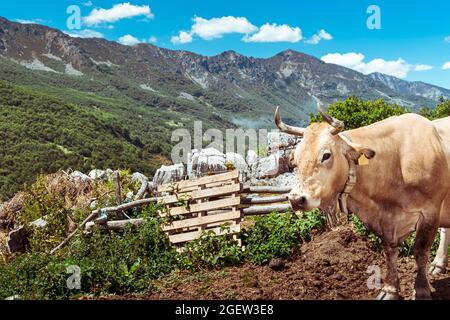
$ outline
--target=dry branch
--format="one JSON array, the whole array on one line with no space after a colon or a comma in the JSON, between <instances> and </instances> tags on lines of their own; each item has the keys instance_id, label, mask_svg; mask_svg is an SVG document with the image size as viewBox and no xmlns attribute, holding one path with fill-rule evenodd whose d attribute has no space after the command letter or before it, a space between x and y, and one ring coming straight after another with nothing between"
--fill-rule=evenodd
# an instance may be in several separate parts
<instances>
[{"instance_id":1,"label":"dry branch","mask_svg":"<svg viewBox=\"0 0 450 320\"><path fill-rule=\"evenodd\" d=\"M292 188L290 187L281 187L261 186L248 186L243 188L242 193L249 193L264 194L262 193L271 194L286 194L290 192L291 192Z\"/></svg>"},{"instance_id":2,"label":"dry branch","mask_svg":"<svg viewBox=\"0 0 450 320\"><path fill-rule=\"evenodd\" d=\"M242 203L245 204L268 204L288 201L288 195L282 195L282 196L262 197L242 197Z\"/></svg>"},{"instance_id":3,"label":"dry branch","mask_svg":"<svg viewBox=\"0 0 450 320\"><path fill-rule=\"evenodd\" d=\"M259 215L272 213L272 212L276 211L281 213L289 210L293 210L290 204L279 204L281 205L260 206L254 206L247 208L243 209L242 211L245 217L246 216Z\"/></svg>"}]
</instances>

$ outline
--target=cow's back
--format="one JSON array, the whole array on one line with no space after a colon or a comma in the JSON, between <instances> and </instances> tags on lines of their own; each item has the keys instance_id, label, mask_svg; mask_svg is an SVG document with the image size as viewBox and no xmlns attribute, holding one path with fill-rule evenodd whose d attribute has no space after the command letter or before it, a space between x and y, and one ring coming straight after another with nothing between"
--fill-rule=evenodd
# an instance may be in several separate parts
<instances>
[{"instance_id":1,"label":"cow's back","mask_svg":"<svg viewBox=\"0 0 450 320\"><path fill-rule=\"evenodd\" d=\"M442 139L443 147L446 152L447 156L447 160L450 168L450 117L440 119L433 121L434 126L437 128L438 132ZM450 226L450 192L449 194L444 202L443 209L441 216L441 226L449 228Z\"/></svg>"},{"instance_id":2,"label":"cow's back","mask_svg":"<svg viewBox=\"0 0 450 320\"><path fill-rule=\"evenodd\" d=\"M436 127L441 138L443 143L444 149L447 155L447 159L450 167L450 117L440 119L433 121L434 126Z\"/></svg>"}]
</instances>

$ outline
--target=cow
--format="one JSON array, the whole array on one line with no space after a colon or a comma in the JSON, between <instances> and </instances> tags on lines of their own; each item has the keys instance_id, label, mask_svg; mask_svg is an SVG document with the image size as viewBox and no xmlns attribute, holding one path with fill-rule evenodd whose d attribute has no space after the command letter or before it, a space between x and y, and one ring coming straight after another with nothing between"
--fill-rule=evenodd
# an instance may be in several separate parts
<instances>
[{"instance_id":1,"label":"cow","mask_svg":"<svg viewBox=\"0 0 450 320\"><path fill-rule=\"evenodd\" d=\"M309 211L316 208L326 211L335 210L339 199L343 204L344 212L352 212L360 218L368 230L373 231L381 237L386 255L387 272L383 282L383 286L377 298L384 300L398 299L400 287L397 269L398 247L412 232L416 230L416 239L413 251L417 266L417 275L415 283L415 299L431 299L431 291L427 275L427 264L432 244L439 227L450 228L450 211L443 208L444 202L450 191L450 171L442 139L433 123L427 119L417 114L406 114L389 118L371 125L352 130L344 131L344 123L330 116L319 107L320 113L325 121L320 123L314 123L306 128L295 127L282 122L278 107L275 113L275 124L283 132L303 137L293 154L292 162L297 168L297 179L288 198L294 211Z\"/></svg>"},{"instance_id":2,"label":"cow","mask_svg":"<svg viewBox=\"0 0 450 320\"><path fill-rule=\"evenodd\" d=\"M446 229L442 228L440 231L440 243L434 260L431 265L430 269L430 273L435 274L441 273L445 270L448 263L448 251L450 243L450 229ZM432 122L437 129L443 141L444 148L446 152L449 165L450 167L450 117L436 120ZM450 196L448 196L444 202L443 210L450 212Z\"/></svg>"}]
</instances>

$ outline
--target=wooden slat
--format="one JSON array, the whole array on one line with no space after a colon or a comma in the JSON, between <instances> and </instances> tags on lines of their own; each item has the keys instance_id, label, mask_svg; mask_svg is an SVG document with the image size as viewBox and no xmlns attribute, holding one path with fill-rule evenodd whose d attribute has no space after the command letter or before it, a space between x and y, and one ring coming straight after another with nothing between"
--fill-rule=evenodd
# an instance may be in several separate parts
<instances>
[{"instance_id":1,"label":"wooden slat","mask_svg":"<svg viewBox=\"0 0 450 320\"><path fill-rule=\"evenodd\" d=\"M230 172L222 174L208 176L193 180L186 180L158 186L157 192L170 192L174 186L177 190L177 188L181 191L187 188L200 185L206 185L212 183L229 180L235 179L239 177L239 170L235 170Z\"/></svg>"},{"instance_id":2,"label":"wooden slat","mask_svg":"<svg viewBox=\"0 0 450 320\"><path fill-rule=\"evenodd\" d=\"M158 203L165 204L167 205L176 203L184 197L193 200L209 198L215 196L223 196L231 194L237 192L239 192L241 188L241 184L233 184L219 187L202 190L195 190L191 192L184 193L177 195L172 195L158 198Z\"/></svg>"},{"instance_id":3,"label":"wooden slat","mask_svg":"<svg viewBox=\"0 0 450 320\"><path fill-rule=\"evenodd\" d=\"M269 194L286 194L291 192L292 188L290 187L281 187L261 186L248 186L243 188L242 193L251 193L260 194L264 193Z\"/></svg>"},{"instance_id":4,"label":"wooden slat","mask_svg":"<svg viewBox=\"0 0 450 320\"><path fill-rule=\"evenodd\" d=\"M243 209L242 211L245 216L268 214L273 212L276 211L280 213L287 212L285 211L291 210L292 212L292 208L290 204L277 204L279 205L261 206L252 206L248 208Z\"/></svg>"},{"instance_id":5,"label":"wooden slat","mask_svg":"<svg viewBox=\"0 0 450 320\"><path fill-rule=\"evenodd\" d=\"M196 204L191 204L189 208L184 207L180 207L170 208L170 215L174 216L177 215L181 215L191 213L198 213L198 212L214 210L223 208L227 207L236 206L240 204L240 197L234 198L228 198L219 200ZM162 213L160 215L162 218L168 214Z\"/></svg>"},{"instance_id":6,"label":"wooden slat","mask_svg":"<svg viewBox=\"0 0 450 320\"><path fill-rule=\"evenodd\" d=\"M243 197L242 199L242 203L245 204L267 204L284 202L288 201L288 195L281 195L283 196L279 196L259 197Z\"/></svg>"},{"instance_id":7,"label":"wooden slat","mask_svg":"<svg viewBox=\"0 0 450 320\"><path fill-rule=\"evenodd\" d=\"M222 214L207 216L198 217L179 221L175 221L168 225L163 226L163 231L170 231L185 228L198 226L203 225L207 225L213 223L223 222L229 220L238 219L241 217L241 213L238 211L234 212L230 212Z\"/></svg>"},{"instance_id":8,"label":"wooden slat","mask_svg":"<svg viewBox=\"0 0 450 320\"><path fill-rule=\"evenodd\" d=\"M194 240L199 238L202 233L202 231L193 231L195 232L191 232L180 234L169 236L169 238L170 242L174 244L181 243ZM218 228L210 229L205 231L213 231L217 236L226 234L230 234L239 233L240 231L240 225L232 225L229 230L224 230L222 231L220 227Z\"/></svg>"}]
</instances>

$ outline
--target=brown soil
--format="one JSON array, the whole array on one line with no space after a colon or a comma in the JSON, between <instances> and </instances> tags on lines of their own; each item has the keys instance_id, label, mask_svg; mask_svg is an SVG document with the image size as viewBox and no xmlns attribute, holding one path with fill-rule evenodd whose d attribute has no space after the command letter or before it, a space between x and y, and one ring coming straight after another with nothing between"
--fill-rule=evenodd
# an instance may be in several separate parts
<instances>
[{"instance_id":1,"label":"brown soil","mask_svg":"<svg viewBox=\"0 0 450 320\"><path fill-rule=\"evenodd\" d=\"M259 299L270 300L287 299L291 300L300 299L316 300L343 299L372 299L376 297L378 290L368 290L367 281L370 275L367 271L369 266L377 265L384 272L384 258L381 253L375 251L368 242L355 235L348 226L341 226L336 230L320 234L312 241L302 246L300 253L286 260L284 269L276 272L267 266L256 266L248 264L214 272L200 272L196 274L180 273L172 275L157 283L157 293L153 292L146 295L114 297L113 299L148 299L152 300L165 299L173 300L188 299L200 300L207 299L231 299L246 300ZM401 282L401 294L404 299L412 299L416 265L413 258L401 258L398 265ZM450 272L439 276L430 276L430 281L433 287L433 299L450 299Z\"/></svg>"}]
</instances>

